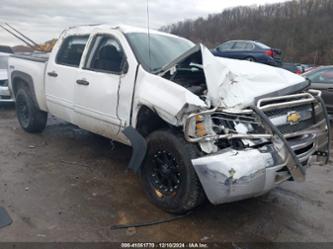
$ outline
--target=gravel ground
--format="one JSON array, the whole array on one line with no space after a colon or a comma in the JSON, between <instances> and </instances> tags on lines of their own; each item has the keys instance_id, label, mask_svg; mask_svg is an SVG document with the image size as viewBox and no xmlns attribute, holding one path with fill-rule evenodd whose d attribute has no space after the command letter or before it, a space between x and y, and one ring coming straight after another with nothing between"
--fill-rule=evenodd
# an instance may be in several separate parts
<instances>
[{"instance_id":1,"label":"gravel ground","mask_svg":"<svg viewBox=\"0 0 333 249\"><path fill-rule=\"evenodd\" d=\"M239 202L216 206L207 203L188 216L172 222L134 229L111 230L110 226L115 224L148 222L171 217L154 206L146 199L138 176L127 170L127 164L131 155L131 148L112 142L54 118L49 118L48 126L42 134L34 135L25 133L19 126L12 106L0 107L0 205L7 209L13 220L13 224L0 230L0 242L17 242L120 241L184 241L225 242L236 241L251 242L283 241L322 242L333 241L333 165L321 167L315 166L309 169L306 182L302 183L287 182L264 196Z\"/></svg>"}]
</instances>

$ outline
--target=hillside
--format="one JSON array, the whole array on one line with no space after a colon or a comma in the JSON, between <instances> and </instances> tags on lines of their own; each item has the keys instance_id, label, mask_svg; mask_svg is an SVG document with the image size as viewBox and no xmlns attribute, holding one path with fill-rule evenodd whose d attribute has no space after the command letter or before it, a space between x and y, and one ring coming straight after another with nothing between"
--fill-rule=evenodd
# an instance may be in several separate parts
<instances>
[{"instance_id":1,"label":"hillside","mask_svg":"<svg viewBox=\"0 0 333 249\"><path fill-rule=\"evenodd\" d=\"M201 42L209 47L213 47L225 41L233 39L248 39L261 41L273 47L282 49L285 60L295 62L321 64L333 64L333 0L296 0L288 2L261 6L243 7L238 7L225 10L221 13L217 14L212 14L205 18L199 18L195 20L188 20L162 27L161 30L188 38L195 42Z\"/></svg>"}]
</instances>

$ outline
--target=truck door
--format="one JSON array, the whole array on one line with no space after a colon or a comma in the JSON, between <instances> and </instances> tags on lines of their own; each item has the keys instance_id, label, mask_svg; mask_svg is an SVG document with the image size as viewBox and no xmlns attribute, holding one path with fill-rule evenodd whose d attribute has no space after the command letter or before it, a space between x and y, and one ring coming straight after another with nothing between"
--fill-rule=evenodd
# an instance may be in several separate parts
<instances>
[{"instance_id":1,"label":"truck door","mask_svg":"<svg viewBox=\"0 0 333 249\"><path fill-rule=\"evenodd\" d=\"M78 76L80 61L88 39L90 35L75 35L66 37L59 48L58 52L52 53L47 66L45 81L46 102L50 113L60 118L73 123L74 113L74 89L76 84L76 80Z\"/></svg>"},{"instance_id":2,"label":"truck door","mask_svg":"<svg viewBox=\"0 0 333 249\"><path fill-rule=\"evenodd\" d=\"M119 133L122 125L122 121L118 114L119 100L119 92L122 84L126 85L129 81L134 82L134 78L131 74L127 73L127 60L123 49L119 41L113 36L109 34L96 34L91 40L87 54L85 56L85 61L78 77L75 83L75 123L82 128L86 129L98 134L117 140L119 140ZM131 105L131 99L127 99L128 109Z\"/></svg>"}]
</instances>

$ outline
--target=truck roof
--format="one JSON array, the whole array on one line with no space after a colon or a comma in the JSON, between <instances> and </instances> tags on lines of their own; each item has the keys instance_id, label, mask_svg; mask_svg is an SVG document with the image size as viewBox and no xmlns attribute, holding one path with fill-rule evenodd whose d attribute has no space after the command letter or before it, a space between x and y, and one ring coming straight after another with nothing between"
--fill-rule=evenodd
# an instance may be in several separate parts
<instances>
[{"instance_id":1,"label":"truck roof","mask_svg":"<svg viewBox=\"0 0 333 249\"><path fill-rule=\"evenodd\" d=\"M120 25L100 24L94 24L92 25L87 25L70 27L66 29L65 29L63 33L70 34L85 34L90 33L96 30L105 30L116 29L125 34L130 33L149 33L147 28L138 27L127 25L120 24ZM152 29L150 29L149 32L152 34L159 34L169 36L173 36L174 38L174 35Z\"/></svg>"}]
</instances>

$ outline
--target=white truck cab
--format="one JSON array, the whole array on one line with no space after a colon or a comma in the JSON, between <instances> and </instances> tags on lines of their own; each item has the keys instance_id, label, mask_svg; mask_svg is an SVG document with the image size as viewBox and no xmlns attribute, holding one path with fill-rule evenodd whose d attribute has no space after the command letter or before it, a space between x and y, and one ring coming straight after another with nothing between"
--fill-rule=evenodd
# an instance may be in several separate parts
<instances>
[{"instance_id":1,"label":"white truck cab","mask_svg":"<svg viewBox=\"0 0 333 249\"><path fill-rule=\"evenodd\" d=\"M258 196L287 180L301 181L305 179L306 168L314 162L326 162L328 158L330 129L326 111L318 91L308 90L309 83L303 78L282 69L251 62L214 57L204 45L194 45L191 41L166 33L125 26L98 25L69 28L62 33L50 54L36 54L29 56L13 56L9 59L10 87L16 99L17 117L23 129L29 132L42 132L46 125L48 113L90 131L132 146L133 152L129 167L141 173L146 193L151 201L168 212L179 213L185 212L199 205L207 197L211 203L218 204Z\"/></svg>"}]
</instances>

